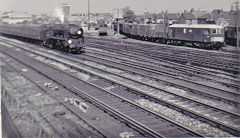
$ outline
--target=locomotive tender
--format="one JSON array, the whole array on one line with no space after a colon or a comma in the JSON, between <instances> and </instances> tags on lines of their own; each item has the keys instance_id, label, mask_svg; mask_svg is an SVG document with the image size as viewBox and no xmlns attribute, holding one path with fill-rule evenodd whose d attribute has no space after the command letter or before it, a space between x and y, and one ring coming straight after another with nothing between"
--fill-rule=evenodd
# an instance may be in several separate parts
<instances>
[{"instance_id":1,"label":"locomotive tender","mask_svg":"<svg viewBox=\"0 0 240 138\"><path fill-rule=\"evenodd\" d=\"M58 49L66 51L70 53L83 53L85 52L84 41L83 29L80 27L75 25L55 24L36 25L30 24L0 24L0 33L6 36L14 37L14 38L30 42L36 43L42 45L46 47Z\"/></svg>"},{"instance_id":2,"label":"locomotive tender","mask_svg":"<svg viewBox=\"0 0 240 138\"><path fill-rule=\"evenodd\" d=\"M223 27L217 25L211 24L175 24L168 26L167 26L163 24L142 24L124 23L120 23L119 26L119 31L120 33L125 35L130 38L136 39L153 42L172 45L181 46L191 47L203 49L219 49L223 46L224 42L224 32ZM117 25L115 25L114 29L116 30Z\"/></svg>"}]
</instances>

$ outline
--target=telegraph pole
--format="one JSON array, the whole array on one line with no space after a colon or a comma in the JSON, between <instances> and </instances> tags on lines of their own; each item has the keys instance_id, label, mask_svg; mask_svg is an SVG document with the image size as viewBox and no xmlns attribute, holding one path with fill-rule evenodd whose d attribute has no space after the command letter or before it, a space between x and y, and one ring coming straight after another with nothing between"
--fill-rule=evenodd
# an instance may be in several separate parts
<instances>
[{"instance_id":1,"label":"telegraph pole","mask_svg":"<svg viewBox=\"0 0 240 138\"><path fill-rule=\"evenodd\" d=\"M117 21L117 33L119 34L120 25L119 24L119 9L117 7L117 12L118 16Z\"/></svg>"},{"instance_id":2,"label":"telegraph pole","mask_svg":"<svg viewBox=\"0 0 240 138\"><path fill-rule=\"evenodd\" d=\"M90 30L90 0L88 0L88 30Z\"/></svg>"},{"instance_id":3,"label":"telegraph pole","mask_svg":"<svg viewBox=\"0 0 240 138\"><path fill-rule=\"evenodd\" d=\"M236 30L237 32L236 31L237 35L236 33L237 37L237 48L239 48L239 7L238 6L239 2L236 2L236 12L237 20L236 24L237 22L236 26L237 28Z\"/></svg>"}]
</instances>

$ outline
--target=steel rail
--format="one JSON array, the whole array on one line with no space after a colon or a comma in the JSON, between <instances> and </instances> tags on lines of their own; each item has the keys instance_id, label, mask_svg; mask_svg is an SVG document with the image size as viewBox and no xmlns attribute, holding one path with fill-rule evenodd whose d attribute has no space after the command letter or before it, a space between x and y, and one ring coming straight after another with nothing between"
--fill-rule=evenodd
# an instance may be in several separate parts
<instances>
[{"instance_id":1,"label":"steel rail","mask_svg":"<svg viewBox=\"0 0 240 138\"><path fill-rule=\"evenodd\" d=\"M220 123L222 122L214 121L215 124L216 123L222 128L224 125L227 131L232 130L234 130L232 131L234 132L230 131L232 133L236 133L234 134L238 133L239 129L238 131L237 129L232 127L225 124ZM138 90L134 90L134 89L127 86L125 86L123 87L127 87L128 89L132 89L132 90L140 92ZM167 103L166 101L162 101L160 102L164 102L168 104L169 106L170 104L171 103ZM91 74L98 75L98 74L92 72ZM208 119L207 120L211 122L214 120ZM199 117L201 116L197 113L194 115L198 115ZM183 110L183 107L182 109L178 107L180 110ZM90 72L86 70L85 70L85 72ZM156 97L150 97L154 99ZM175 109L177 107L175 104ZM186 111L189 109L184 109ZM43 56L47 56L45 55L40 55ZM77 68L79 67L75 67L73 68ZM112 80L111 80L109 81L114 81ZM190 113L193 114L193 112ZM29 51L28 48L27 50ZM73 67L72 64L71 66ZM50 58L49 56L48 58ZM123 86L122 84L119 85L122 85ZM206 119L206 117L204 118Z\"/></svg>"}]
</instances>

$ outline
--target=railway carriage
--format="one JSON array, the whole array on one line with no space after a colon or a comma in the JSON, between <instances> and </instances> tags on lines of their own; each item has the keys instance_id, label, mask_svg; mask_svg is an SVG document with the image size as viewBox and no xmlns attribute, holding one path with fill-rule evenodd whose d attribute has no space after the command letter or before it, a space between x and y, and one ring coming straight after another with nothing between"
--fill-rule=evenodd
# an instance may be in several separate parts
<instances>
[{"instance_id":1,"label":"railway carriage","mask_svg":"<svg viewBox=\"0 0 240 138\"><path fill-rule=\"evenodd\" d=\"M66 51L70 53L83 53L85 52L84 41L83 29L81 27L74 25L51 24L40 25L22 24L21 24L1 24L0 27L0 33L7 36L14 37L14 38L26 41L35 43L51 48L60 49Z\"/></svg>"},{"instance_id":2,"label":"railway carriage","mask_svg":"<svg viewBox=\"0 0 240 138\"><path fill-rule=\"evenodd\" d=\"M141 40L165 44L180 46L192 47L196 48L205 49L219 49L223 46L224 42L224 32L223 27L217 25L211 24L175 24L168 26L167 26L163 24L141 24L123 23L119 23L119 25L115 25L115 27L119 27L119 32L122 34L126 35L127 37ZM114 28L115 31L118 28Z\"/></svg>"}]
</instances>

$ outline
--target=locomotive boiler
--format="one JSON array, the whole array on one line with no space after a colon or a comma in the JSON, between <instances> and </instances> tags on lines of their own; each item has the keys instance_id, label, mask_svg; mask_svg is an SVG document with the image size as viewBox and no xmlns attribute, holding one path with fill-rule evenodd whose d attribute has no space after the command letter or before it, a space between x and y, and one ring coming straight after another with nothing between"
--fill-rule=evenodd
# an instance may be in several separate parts
<instances>
[{"instance_id":1,"label":"locomotive boiler","mask_svg":"<svg viewBox=\"0 0 240 138\"><path fill-rule=\"evenodd\" d=\"M14 38L34 43L47 47L51 48L58 49L69 52L70 53L84 53L85 51L84 40L83 29L80 27L75 25L55 24L36 25L26 24L1 24L0 27L0 33L6 36L14 37Z\"/></svg>"}]
</instances>

